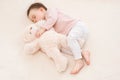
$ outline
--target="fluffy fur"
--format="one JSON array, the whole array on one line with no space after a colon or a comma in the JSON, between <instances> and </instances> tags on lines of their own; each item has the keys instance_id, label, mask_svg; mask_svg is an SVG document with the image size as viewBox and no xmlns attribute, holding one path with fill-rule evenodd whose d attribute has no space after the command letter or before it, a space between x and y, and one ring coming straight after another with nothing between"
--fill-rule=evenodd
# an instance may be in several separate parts
<instances>
[{"instance_id":1,"label":"fluffy fur","mask_svg":"<svg viewBox=\"0 0 120 80\"><path fill-rule=\"evenodd\" d=\"M24 33L24 41L26 42L24 46L24 52L28 54L33 54L38 51L40 50L45 53L51 58L52 58L55 63L57 70L57 71L61 72L66 70L68 62L67 58L66 58L60 50L63 48L66 49L64 48L68 48L67 45L67 41L66 36L65 36L61 34L59 34L53 30L46 31L45 33L38 38L37 39L35 35L39 29L38 25L41 26L44 24L44 21L40 21L39 23L30 25L31 26L27 26Z\"/></svg>"}]
</instances>

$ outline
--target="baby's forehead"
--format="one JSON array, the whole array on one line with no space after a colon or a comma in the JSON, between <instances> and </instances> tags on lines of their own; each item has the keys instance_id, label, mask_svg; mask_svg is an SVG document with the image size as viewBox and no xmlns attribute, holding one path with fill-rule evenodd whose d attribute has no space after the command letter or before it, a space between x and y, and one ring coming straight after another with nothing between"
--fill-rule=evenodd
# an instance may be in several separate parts
<instances>
[{"instance_id":1,"label":"baby's forehead","mask_svg":"<svg viewBox=\"0 0 120 80\"><path fill-rule=\"evenodd\" d=\"M29 15L31 16L35 14L38 10L39 9L31 9Z\"/></svg>"}]
</instances>

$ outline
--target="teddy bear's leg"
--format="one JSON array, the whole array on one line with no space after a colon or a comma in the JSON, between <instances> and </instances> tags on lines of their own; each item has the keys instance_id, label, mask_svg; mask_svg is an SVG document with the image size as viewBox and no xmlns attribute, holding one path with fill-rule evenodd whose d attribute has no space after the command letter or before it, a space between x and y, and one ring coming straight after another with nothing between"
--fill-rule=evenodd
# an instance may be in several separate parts
<instances>
[{"instance_id":1,"label":"teddy bear's leg","mask_svg":"<svg viewBox=\"0 0 120 80\"><path fill-rule=\"evenodd\" d=\"M69 55L73 55L71 50L67 48L68 49L62 48L61 47L61 52Z\"/></svg>"},{"instance_id":2,"label":"teddy bear's leg","mask_svg":"<svg viewBox=\"0 0 120 80\"><path fill-rule=\"evenodd\" d=\"M71 50L68 46L67 41L65 37L63 37L63 38L59 40L59 43L61 52L67 54L72 55L72 51Z\"/></svg>"},{"instance_id":3,"label":"teddy bear's leg","mask_svg":"<svg viewBox=\"0 0 120 80\"><path fill-rule=\"evenodd\" d=\"M55 63L56 67L58 72L62 72L66 70L68 63L68 61L66 57L64 56L62 56L61 59L56 60Z\"/></svg>"},{"instance_id":4,"label":"teddy bear's leg","mask_svg":"<svg viewBox=\"0 0 120 80\"><path fill-rule=\"evenodd\" d=\"M38 40L36 40L29 43L26 43L24 47L24 53L29 54L33 54L39 50L40 49L38 44Z\"/></svg>"},{"instance_id":5,"label":"teddy bear's leg","mask_svg":"<svg viewBox=\"0 0 120 80\"><path fill-rule=\"evenodd\" d=\"M46 52L48 56L52 58L55 63L58 73L59 72L65 71L67 67L68 63L68 59L60 52L58 48L54 47L56 48L52 48L48 50L46 51L48 52Z\"/></svg>"}]
</instances>

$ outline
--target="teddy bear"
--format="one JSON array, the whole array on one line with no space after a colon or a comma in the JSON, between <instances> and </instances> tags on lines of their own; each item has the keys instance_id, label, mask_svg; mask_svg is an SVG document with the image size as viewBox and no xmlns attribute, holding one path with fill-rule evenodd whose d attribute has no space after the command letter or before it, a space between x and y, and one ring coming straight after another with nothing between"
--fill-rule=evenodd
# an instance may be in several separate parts
<instances>
[{"instance_id":1,"label":"teddy bear","mask_svg":"<svg viewBox=\"0 0 120 80\"><path fill-rule=\"evenodd\" d=\"M24 48L24 53L29 54L33 54L40 50L41 51L45 53L50 59L51 57L54 62L56 66L58 72L62 72L66 70L68 63L68 59L62 54L64 53L60 51L63 49L68 49L67 44L67 40L65 35L60 34L54 31L56 30L52 29L45 32L38 38L35 36L37 32L40 28L40 26L41 26L46 22L44 21L39 21L38 23L32 24L26 27L24 33L24 39L25 43Z\"/></svg>"}]
</instances>

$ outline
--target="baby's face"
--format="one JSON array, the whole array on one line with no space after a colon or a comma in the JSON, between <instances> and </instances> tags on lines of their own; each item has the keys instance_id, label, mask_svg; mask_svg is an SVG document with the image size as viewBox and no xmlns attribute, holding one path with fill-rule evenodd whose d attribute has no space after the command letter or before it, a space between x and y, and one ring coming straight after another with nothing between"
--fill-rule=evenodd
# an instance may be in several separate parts
<instances>
[{"instance_id":1,"label":"baby's face","mask_svg":"<svg viewBox=\"0 0 120 80\"><path fill-rule=\"evenodd\" d=\"M41 8L37 9L31 9L28 17L29 17L30 20L35 23L41 20L44 20L45 19L45 15L46 11L44 8Z\"/></svg>"}]
</instances>

